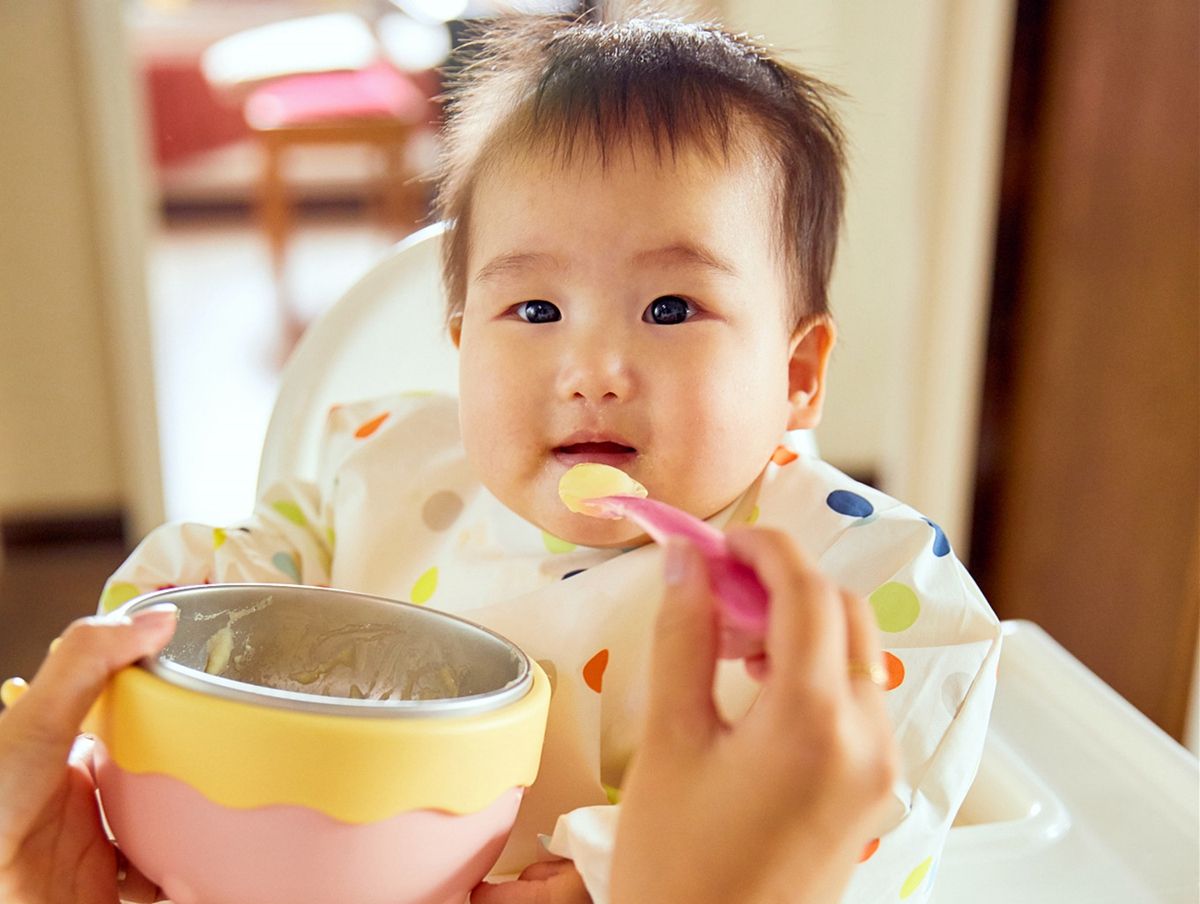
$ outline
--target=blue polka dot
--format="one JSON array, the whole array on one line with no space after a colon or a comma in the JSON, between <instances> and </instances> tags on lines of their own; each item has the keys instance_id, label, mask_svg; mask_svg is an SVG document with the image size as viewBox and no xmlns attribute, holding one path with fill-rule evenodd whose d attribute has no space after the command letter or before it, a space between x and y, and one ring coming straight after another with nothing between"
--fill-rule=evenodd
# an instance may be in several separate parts
<instances>
[{"instance_id":1,"label":"blue polka dot","mask_svg":"<svg viewBox=\"0 0 1200 904\"><path fill-rule=\"evenodd\" d=\"M935 533L933 547L934 554L938 557L943 557L949 554L951 548L947 538L940 526L927 518L922 519L933 528Z\"/></svg>"},{"instance_id":2,"label":"blue polka dot","mask_svg":"<svg viewBox=\"0 0 1200 904\"><path fill-rule=\"evenodd\" d=\"M561 580L565 580L581 573L587 569L580 569L572 570L562 575Z\"/></svg>"},{"instance_id":3,"label":"blue polka dot","mask_svg":"<svg viewBox=\"0 0 1200 904\"><path fill-rule=\"evenodd\" d=\"M291 578L294 582L299 583L301 578L299 568L295 558L291 555L285 552L278 552L272 558L272 563L277 569Z\"/></svg>"},{"instance_id":4,"label":"blue polka dot","mask_svg":"<svg viewBox=\"0 0 1200 904\"><path fill-rule=\"evenodd\" d=\"M830 508L838 513L852 517L863 518L871 516L874 511L872 504L864 497L856 493L845 490L835 490L829 494L826 501Z\"/></svg>"}]
</instances>

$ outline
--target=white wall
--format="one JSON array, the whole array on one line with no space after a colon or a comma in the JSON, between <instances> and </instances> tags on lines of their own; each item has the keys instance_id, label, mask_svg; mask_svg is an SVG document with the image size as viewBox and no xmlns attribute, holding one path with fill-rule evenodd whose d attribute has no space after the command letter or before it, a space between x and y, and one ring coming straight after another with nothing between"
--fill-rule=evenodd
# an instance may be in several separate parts
<instances>
[{"instance_id":1,"label":"white wall","mask_svg":"<svg viewBox=\"0 0 1200 904\"><path fill-rule=\"evenodd\" d=\"M0 203L0 511L19 513L113 508L120 502L112 399L109 392L86 166L69 3L58 0L15 0L0 7Z\"/></svg>"},{"instance_id":2,"label":"white wall","mask_svg":"<svg viewBox=\"0 0 1200 904\"><path fill-rule=\"evenodd\" d=\"M1013 13L1011 0L914 0L897 4L880 0L725 0L722 17L729 26L763 36L791 61L840 87L848 96L840 107L850 140L851 171L846 223L830 297L841 336L832 367L827 416L818 436L824 456L845 469L879 473L885 489L939 521L961 555L965 553L969 523L996 196Z\"/></svg>"},{"instance_id":3,"label":"white wall","mask_svg":"<svg viewBox=\"0 0 1200 904\"><path fill-rule=\"evenodd\" d=\"M0 516L103 513L129 505L137 522L159 520L157 450L150 382L145 379L134 416L128 375L148 359L142 279L144 214L140 187L128 174L138 172L130 83L121 48L120 4L74 0L10 0L0 5L0 443ZM140 311L132 324L120 311Z\"/></svg>"}]
</instances>

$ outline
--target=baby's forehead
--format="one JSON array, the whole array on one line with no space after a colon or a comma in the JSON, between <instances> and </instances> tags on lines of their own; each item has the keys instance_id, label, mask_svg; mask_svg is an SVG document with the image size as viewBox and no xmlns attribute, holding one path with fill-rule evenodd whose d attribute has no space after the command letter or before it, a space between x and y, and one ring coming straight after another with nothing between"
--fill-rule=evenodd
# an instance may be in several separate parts
<instances>
[{"instance_id":1,"label":"baby's forehead","mask_svg":"<svg viewBox=\"0 0 1200 904\"><path fill-rule=\"evenodd\" d=\"M610 183L614 192L630 182L630 172L642 178L635 180L652 190L657 180L701 189L734 184L743 188L739 203L753 204L757 198L774 207L780 200L784 180L781 168L763 142L743 137L735 143L718 144L684 139L668 145L666 137L631 133L603 142L580 138L569 143L546 137L525 138L500 144L482 161L475 177L470 207L473 219L498 204L510 204L514 195L551 184L557 187ZM653 190L644 199L654 201Z\"/></svg>"}]
</instances>

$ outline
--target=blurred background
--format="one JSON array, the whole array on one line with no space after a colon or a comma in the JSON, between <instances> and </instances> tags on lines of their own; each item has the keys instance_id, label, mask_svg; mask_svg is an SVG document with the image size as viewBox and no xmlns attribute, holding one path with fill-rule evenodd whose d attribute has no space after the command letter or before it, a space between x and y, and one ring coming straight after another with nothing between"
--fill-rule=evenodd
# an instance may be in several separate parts
<instances>
[{"instance_id":1,"label":"blurred background","mask_svg":"<svg viewBox=\"0 0 1200 904\"><path fill-rule=\"evenodd\" d=\"M1002 618L1032 618L1169 733L1196 747L1198 609L1200 604L1200 6L1193 0L1130 4L1115 0L786 0L724 0L703 6L736 29L763 35L795 62L843 88L852 167L847 216L832 294L840 335L819 446L832 464L909 502L941 524ZM167 518L226 523L250 512L258 454L283 360L305 328L400 238L426 222L443 66L455 65L465 22L497 11L481 0L6 0L0 9L0 677L33 672L48 642L72 618L93 611L102 582L146 531Z\"/></svg>"}]
</instances>

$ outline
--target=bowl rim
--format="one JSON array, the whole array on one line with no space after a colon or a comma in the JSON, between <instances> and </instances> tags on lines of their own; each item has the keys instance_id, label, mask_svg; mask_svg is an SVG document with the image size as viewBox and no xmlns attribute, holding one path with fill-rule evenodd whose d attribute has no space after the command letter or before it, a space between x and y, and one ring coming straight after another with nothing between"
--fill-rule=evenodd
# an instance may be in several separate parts
<instances>
[{"instance_id":1,"label":"bowl rim","mask_svg":"<svg viewBox=\"0 0 1200 904\"><path fill-rule=\"evenodd\" d=\"M185 585L148 592L132 599L109 614L112 619L122 619L150 606L173 601L171 597L226 592L231 590L261 592L303 592L348 597L407 608L427 619L452 621L469 631L490 638L511 651L517 660L517 676L504 685L487 692L452 698L415 700L372 700L337 697L276 689L215 675L161 658L161 654L139 659L136 666L175 686L222 699L314 714L374 718L416 718L461 717L499 709L526 696L533 684L533 675L529 657L517 644L502 635L468 619L438 610L373 594L312 585L277 583L233 582Z\"/></svg>"}]
</instances>

